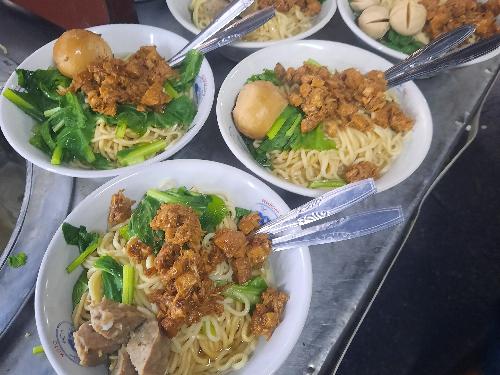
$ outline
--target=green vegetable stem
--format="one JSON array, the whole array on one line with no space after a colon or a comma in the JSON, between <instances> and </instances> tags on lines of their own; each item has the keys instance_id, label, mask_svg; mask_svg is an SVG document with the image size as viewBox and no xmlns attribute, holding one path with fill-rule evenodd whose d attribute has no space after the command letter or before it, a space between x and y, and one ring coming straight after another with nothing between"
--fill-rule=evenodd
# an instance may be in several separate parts
<instances>
[{"instance_id":1,"label":"green vegetable stem","mask_svg":"<svg viewBox=\"0 0 500 375\"><path fill-rule=\"evenodd\" d=\"M67 274L72 272L80 265L84 262L87 257L97 249L100 243L100 237L91 242L85 250L66 267Z\"/></svg>"},{"instance_id":2,"label":"green vegetable stem","mask_svg":"<svg viewBox=\"0 0 500 375\"><path fill-rule=\"evenodd\" d=\"M322 189L331 188L329 189L338 188L346 185L346 182L342 180L319 180L311 182L308 186L309 188L316 189Z\"/></svg>"},{"instance_id":3,"label":"green vegetable stem","mask_svg":"<svg viewBox=\"0 0 500 375\"><path fill-rule=\"evenodd\" d=\"M128 148L122 150L117 153L117 158L120 165L125 166L136 164L141 162L163 150L167 147L167 142L164 140L159 140L150 143L146 143L133 147Z\"/></svg>"},{"instance_id":4,"label":"green vegetable stem","mask_svg":"<svg viewBox=\"0 0 500 375\"><path fill-rule=\"evenodd\" d=\"M128 264L123 266L123 283L122 298L122 302L126 304L132 304L134 299L135 277L135 270L133 266Z\"/></svg>"}]
</instances>

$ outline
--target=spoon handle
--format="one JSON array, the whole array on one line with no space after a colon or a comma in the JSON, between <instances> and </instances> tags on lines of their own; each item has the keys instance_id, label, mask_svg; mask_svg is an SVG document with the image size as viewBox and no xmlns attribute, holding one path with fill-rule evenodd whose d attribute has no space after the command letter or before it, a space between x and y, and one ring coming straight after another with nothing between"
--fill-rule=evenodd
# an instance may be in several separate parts
<instances>
[{"instance_id":1,"label":"spoon handle","mask_svg":"<svg viewBox=\"0 0 500 375\"><path fill-rule=\"evenodd\" d=\"M273 251L279 251L302 246L310 246L337 242L351 239L371 234L394 226L403 222L404 218L402 209L399 205L398 207L378 209L348 216L333 221L308 228L304 230L295 232L272 240L272 245Z\"/></svg>"},{"instance_id":2,"label":"spoon handle","mask_svg":"<svg viewBox=\"0 0 500 375\"><path fill-rule=\"evenodd\" d=\"M388 86L392 87L414 79L426 78L431 77L444 70L466 63L500 48L500 34L494 36L480 41L461 49L446 55L431 62L413 69L403 76L388 82Z\"/></svg>"},{"instance_id":3,"label":"spoon handle","mask_svg":"<svg viewBox=\"0 0 500 375\"><path fill-rule=\"evenodd\" d=\"M448 52L459 46L473 34L475 30L475 26L471 25L463 25L450 32L443 34L422 48L415 52L406 59L395 65L385 72L385 77L388 81L395 80L406 73L409 69L413 69L419 66L426 64L443 56Z\"/></svg>"},{"instance_id":4,"label":"spoon handle","mask_svg":"<svg viewBox=\"0 0 500 375\"><path fill-rule=\"evenodd\" d=\"M266 233L272 236L282 232L286 230L295 228L312 223L319 220L324 219L337 213L363 200L372 195L377 191L373 179L366 179L357 182L351 183L340 188L329 191L318 197L266 224L257 230L257 233Z\"/></svg>"},{"instance_id":5,"label":"spoon handle","mask_svg":"<svg viewBox=\"0 0 500 375\"><path fill-rule=\"evenodd\" d=\"M253 13L233 23L225 29L218 32L210 39L205 42L199 47L199 51L205 54L206 53L240 39L247 34L255 30L267 22L276 15L274 7L268 7Z\"/></svg>"},{"instance_id":6,"label":"spoon handle","mask_svg":"<svg viewBox=\"0 0 500 375\"><path fill-rule=\"evenodd\" d=\"M207 40L232 21L251 5L253 4L254 0L235 0L226 7L212 22L212 23L203 30L189 43L168 61L171 66L174 66L180 63L184 58L187 52L192 49L196 49Z\"/></svg>"}]
</instances>

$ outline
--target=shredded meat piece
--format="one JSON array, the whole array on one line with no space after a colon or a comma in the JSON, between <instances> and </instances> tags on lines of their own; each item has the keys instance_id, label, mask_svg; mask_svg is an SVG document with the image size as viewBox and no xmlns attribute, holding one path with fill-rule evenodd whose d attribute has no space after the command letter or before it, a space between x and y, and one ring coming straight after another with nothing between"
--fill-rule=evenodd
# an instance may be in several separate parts
<instances>
[{"instance_id":1,"label":"shredded meat piece","mask_svg":"<svg viewBox=\"0 0 500 375\"><path fill-rule=\"evenodd\" d=\"M236 283L241 284L251 279L252 267L249 258L245 257L237 258L231 261L231 265L233 272L233 279Z\"/></svg>"},{"instance_id":2,"label":"shredded meat piece","mask_svg":"<svg viewBox=\"0 0 500 375\"><path fill-rule=\"evenodd\" d=\"M145 244L137 238L135 237L128 241L126 248L127 255L130 257L133 262L143 265L143 269L146 276L150 276L155 275L156 271L155 267L148 268L146 265L147 258L153 255L153 251L152 251L151 247Z\"/></svg>"},{"instance_id":3,"label":"shredded meat piece","mask_svg":"<svg viewBox=\"0 0 500 375\"><path fill-rule=\"evenodd\" d=\"M294 6L298 6L302 12L303 12L307 15L312 16L318 14L321 10L321 4L319 0L258 0L257 5L258 9L262 9L270 6L274 6L277 11L284 13L289 12Z\"/></svg>"},{"instance_id":4,"label":"shredded meat piece","mask_svg":"<svg viewBox=\"0 0 500 375\"><path fill-rule=\"evenodd\" d=\"M172 267L176 260L181 254L181 247L178 245L165 243L159 252L156 256L155 261L155 266L157 270L170 269L168 268Z\"/></svg>"},{"instance_id":5,"label":"shredded meat piece","mask_svg":"<svg viewBox=\"0 0 500 375\"><path fill-rule=\"evenodd\" d=\"M261 234L255 234L249 239L249 243L247 252L247 256L249 260L252 267L261 267L269 255L271 251L271 243L268 234L263 233Z\"/></svg>"},{"instance_id":6,"label":"shredded meat piece","mask_svg":"<svg viewBox=\"0 0 500 375\"><path fill-rule=\"evenodd\" d=\"M346 171L344 176L346 181L350 183L353 182L362 180L368 178L378 178L378 167L371 162L367 161L363 161L354 164L349 167Z\"/></svg>"},{"instance_id":7,"label":"shredded meat piece","mask_svg":"<svg viewBox=\"0 0 500 375\"><path fill-rule=\"evenodd\" d=\"M324 124L323 128L330 137L335 137L339 128L343 126L352 127L364 132L371 130L375 124L384 123L381 111L377 116L373 114L382 110L390 102L386 95L387 85L383 72L374 70L364 74L353 68L347 69L341 72L332 73L325 67L306 63L297 69L291 68L286 69L280 64L275 65L275 72L279 78L290 86L288 98L290 104L301 108L305 115L301 123L301 131L305 133L314 130L320 123ZM413 121L400 110L397 114L397 125L391 127L394 131L402 132L410 130L413 125ZM385 127L389 126L389 118L386 123ZM398 105L393 105L398 109Z\"/></svg>"},{"instance_id":8,"label":"shredded meat piece","mask_svg":"<svg viewBox=\"0 0 500 375\"><path fill-rule=\"evenodd\" d=\"M409 130L413 127L413 121L406 116L399 107L392 103L390 106L390 120L389 124L392 129L397 132L405 132Z\"/></svg>"},{"instance_id":9,"label":"shredded meat piece","mask_svg":"<svg viewBox=\"0 0 500 375\"><path fill-rule=\"evenodd\" d=\"M246 238L243 232L238 231L225 228L217 231L214 237L214 244L223 251L225 255L229 258L240 258L245 256L245 249L247 242Z\"/></svg>"},{"instance_id":10,"label":"shredded meat piece","mask_svg":"<svg viewBox=\"0 0 500 375\"><path fill-rule=\"evenodd\" d=\"M199 249L202 233L202 231L199 219L195 211L190 207L180 204L162 204L150 224L151 228L157 230L163 230L165 233L165 239L167 243L183 246L185 245L192 249Z\"/></svg>"},{"instance_id":11,"label":"shredded meat piece","mask_svg":"<svg viewBox=\"0 0 500 375\"><path fill-rule=\"evenodd\" d=\"M133 237L127 244L126 248L127 254L131 259L137 263L141 263L146 260L148 256L153 254L151 247L140 241L137 237Z\"/></svg>"},{"instance_id":12,"label":"shredded meat piece","mask_svg":"<svg viewBox=\"0 0 500 375\"><path fill-rule=\"evenodd\" d=\"M163 90L163 85L166 79L173 77L177 74L158 53L155 46L144 46L126 60L114 58L102 59L90 64L87 69L77 75L73 80L69 90L73 92L81 90L86 94L89 105L96 112L112 116L116 114L118 104L131 104L136 106L138 110L143 111L149 108L159 112L171 99Z\"/></svg>"},{"instance_id":13,"label":"shredded meat piece","mask_svg":"<svg viewBox=\"0 0 500 375\"><path fill-rule=\"evenodd\" d=\"M277 290L273 288L269 288L261 295L261 303L257 304L251 318L250 329L253 334L264 336L268 341L277 326L281 320L288 297L286 293Z\"/></svg>"},{"instance_id":14,"label":"shredded meat piece","mask_svg":"<svg viewBox=\"0 0 500 375\"><path fill-rule=\"evenodd\" d=\"M258 213L254 212L244 216L239 220L238 225L238 229L246 235L250 234L252 232L260 227L260 223L261 219Z\"/></svg>"},{"instance_id":15,"label":"shredded meat piece","mask_svg":"<svg viewBox=\"0 0 500 375\"><path fill-rule=\"evenodd\" d=\"M112 195L109 211L108 218L108 227L113 227L120 223L124 222L131 217L132 210L131 207L136 202L128 198L123 194L123 190L119 190L118 192Z\"/></svg>"},{"instance_id":16,"label":"shredded meat piece","mask_svg":"<svg viewBox=\"0 0 500 375\"><path fill-rule=\"evenodd\" d=\"M497 0L490 0L484 4L476 0L449 0L441 4L439 0L420 0L427 10L427 21L424 30L432 40L444 33L451 31L465 24L474 24L476 27L475 36L479 38L487 38L494 35L500 31L500 27L496 22L496 18L500 13L500 2Z\"/></svg>"},{"instance_id":17,"label":"shredded meat piece","mask_svg":"<svg viewBox=\"0 0 500 375\"><path fill-rule=\"evenodd\" d=\"M149 225L154 229L162 229L165 234L165 243L155 259L155 269L162 281L163 289L155 291L148 296L149 300L157 305L159 311L157 317L161 327L169 337L174 337L183 324L190 325L199 321L203 316L212 314L219 315L223 312L223 306L218 302L224 297L220 297L220 291L209 277L209 273L213 271L217 265L225 259L224 255L221 250L215 247L211 250L202 249L201 244L202 232L199 219L195 211L190 207L179 204L163 204Z\"/></svg>"},{"instance_id":18,"label":"shredded meat piece","mask_svg":"<svg viewBox=\"0 0 500 375\"><path fill-rule=\"evenodd\" d=\"M158 307L157 319L161 328L170 338L175 336L183 325L189 326L197 322L205 315L221 315L224 310L222 293L223 287L216 286L209 276L221 262L228 261L233 271L233 281L239 284L244 283L251 279L253 269L262 266L271 251L271 244L267 234L253 234L247 238L243 232L226 228L217 231L213 239L213 246L202 247L201 227L199 218L191 208L178 204L163 204L158 210L150 225L154 229L162 229L165 235L165 242L154 260L154 269L161 281L161 286L148 295L149 301ZM146 248L138 239L133 239L128 242L127 251L136 261L144 261L150 254L151 248ZM254 213L242 218L242 225L249 234L259 225L260 217ZM261 321L270 326L265 316ZM277 312L278 320L278 325L281 312Z\"/></svg>"}]
</instances>

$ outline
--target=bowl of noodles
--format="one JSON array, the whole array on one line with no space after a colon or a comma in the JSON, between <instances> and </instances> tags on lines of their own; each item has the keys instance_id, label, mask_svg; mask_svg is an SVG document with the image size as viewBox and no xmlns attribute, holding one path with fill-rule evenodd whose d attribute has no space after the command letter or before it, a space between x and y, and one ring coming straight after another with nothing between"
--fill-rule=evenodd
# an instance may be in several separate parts
<instances>
[{"instance_id":1,"label":"bowl of noodles","mask_svg":"<svg viewBox=\"0 0 500 375\"><path fill-rule=\"evenodd\" d=\"M401 60L444 33L466 24L476 25L476 31L465 44L473 43L481 39L488 38L500 32L500 6L497 1L458 0L338 0L339 11L345 23L360 39L371 47L387 55ZM464 64L463 66L479 63L494 57L500 53L499 48L485 55Z\"/></svg>"},{"instance_id":2,"label":"bowl of noodles","mask_svg":"<svg viewBox=\"0 0 500 375\"><path fill-rule=\"evenodd\" d=\"M365 178L374 177L379 192L391 188L410 176L424 160L432 141L432 117L425 98L415 84L411 82L392 89L387 89L383 71L392 66L388 61L362 49L336 42L309 40L283 44L259 51L243 60L231 71L222 85L217 100L216 110L220 130L225 141L235 156L247 167L262 178L288 191L307 196L317 196L328 190Z\"/></svg>"},{"instance_id":3,"label":"bowl of noodles","mask_svg":"<svg viewBox=\"0 0 500 375\"><path fill-rule=\"evenodd\" d=\"M299 248L273 253L267 234L255 234L255 229L289 210L283 200L260 180L236 168L215 162L196 160L174 160L155 164L132 174L115 178L92 193L73 210L55 234L42 261L35 292L35 312L38 331L46 355L57 373L74 375L116 373L181 374L235 373L240 374L270 374L276 371L295 345L306 319L311 296L311 266L308 248Z\"/></svg>"},{"instance_id":4,"label":"bowl of noodles","mask_svg":"<svg viewBox=\"0 0 500 375\"><path fill-rule=\"evenodd\" d=\"M337 8L336 0L294 0L277 2L270 0L257 0L246 12L254 11L272 5L277 6L276 16L260 28L244 37L241 41L234 42L229 46L222 48L221 52L231 59L238 61L259 49L264 48L284 40L290 41L304 39L319 31L331 20ZM230 2L226 0L191 0L185 1L167 0L167 4L173 16L183 27L196 34L210 23L213 18Z\"/></svg>"},{"instance_id":5,"label":"bowl of noodles","mask_svg":"<svg viewBox=\"0 0 500 375\"><path fill-rule=\"evenodd\" d=\"M57 39L40 48L23 61L7 81L0 97L0 126L7 140L20 155L37 166L55 173L75 177L94 178L115 176L170 157L184 147L199 131L210 113L215 89L212 71L204 56L192 50L180 66L171 67L166 60L186 45L187 40L171 32L151 26L128 24L113 24L84 29L68 30Z\"/></svg>"}]
</instances>

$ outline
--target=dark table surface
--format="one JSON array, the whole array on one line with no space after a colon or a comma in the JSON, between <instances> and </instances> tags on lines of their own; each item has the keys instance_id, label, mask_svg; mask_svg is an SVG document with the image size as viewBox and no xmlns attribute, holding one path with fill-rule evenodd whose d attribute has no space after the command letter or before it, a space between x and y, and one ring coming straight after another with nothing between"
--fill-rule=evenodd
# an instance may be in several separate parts
<instances>
[{"instance_id":1,"label":"dark table surface","mask_svg":"<svg viewBox=\"0 0 500 375\"><path fill-rule=\"evenodd\" d=\"M494 345L500 343L497 327L500 315L500 181L500 83L497 81L482 111L478 137L435 189L425 203L419 219L403 251L356 336L337 373L344 375L391 375L476 374L476 369L487 366L488 354ZM494 375L500 372L487 372Z\"/></svg>"},{"instance_id":2,"label":"dark table surface","mask_svg":"<svg viewBox=\"0 0 500 375\"><path fill-rule=\"evenodd\" d=\"M494 320L499 317L500 281L500 189L496 186L500 179L500 84L496 84L483 110L479 134L476 140L427 200L418 222L403 251L349 349L339 369L337 374L391 374L462 374L470 367L477 367L490 340ZM59 31L48 23L44 28L49 35ZM15 17L2 17L7 22L15 22ZM33 35L34 45L38 38Z\"/></svg>"}]
</instances>

